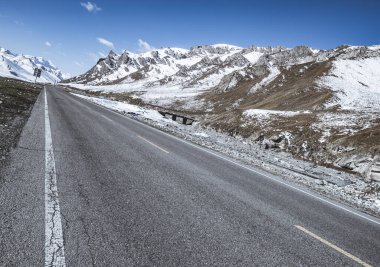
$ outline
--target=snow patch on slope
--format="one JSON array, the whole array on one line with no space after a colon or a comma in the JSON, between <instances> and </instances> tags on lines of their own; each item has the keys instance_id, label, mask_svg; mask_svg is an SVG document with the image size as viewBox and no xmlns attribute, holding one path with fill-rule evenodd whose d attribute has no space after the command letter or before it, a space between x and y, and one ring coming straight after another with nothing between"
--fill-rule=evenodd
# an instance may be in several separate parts
<instances>
[{"instance_id":1,"label":"snow patch on slope","mask_svg":"<svg viewBox=\"0 0 380 267\"><path fill-rule=\"evenodd\" d=\"M248 117L254 117L257 119L270 119L270 118L272 115L277 116L289 117L298 115L306 112L294 111L284 111L274 110L254 109L248 109L243 112L243 116Z\"/></svg>"},{"instance_id":2,"label":"snow patch on slope","mask_svg":"<svg viewBox=\"0 0 380 267\"><path fill-rule=\"evenodd\" d=\"M275 80L277 76L281 73L279 69L277 67L271 66L269 68L270 73L258 83L253 86L250 91L250 93L256 92L258 90L262 88L270 83L274 80Z\"/></svg>"},{"instance_id":3,"label":"snow patch on slope","mask_svg":"<svg viewBox=\"0 0 380 267\"><path fill-rule=\"evenodd\" d=\"M332 90L336 92L337 98L331 102L327 104L327 108L339 104L342 109L355 110L380 110L380 57L376 58L369 58L354 60L348 60L340 59L333 62L333 67L330 73L319 81L320 85L329 87Z\"/></svg>"},{"instance_id":4,"label":"snow patch on slope","mask_svg":"<svg viewBox=\"0 0 380 267\"><path fill-rule=\"evenodd\" d=\"M263 54L264 53L254 51L243 55L251 64L255 64L258 60Z\"/></svg>"}]
</instances>

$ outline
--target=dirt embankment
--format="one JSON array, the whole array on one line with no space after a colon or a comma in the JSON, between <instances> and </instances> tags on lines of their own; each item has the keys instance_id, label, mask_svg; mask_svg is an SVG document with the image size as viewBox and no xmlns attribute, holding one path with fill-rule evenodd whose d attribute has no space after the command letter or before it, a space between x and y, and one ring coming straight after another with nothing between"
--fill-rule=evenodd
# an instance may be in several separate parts
<instances>
[{"instance_id":1,"label":"dirt embankment","mask_svg":"<svg viewBox=\"0 0 380 267\"><path fill-rule=\"evenodd\" d=\"M29 83L13 79L0 77L0 151L0 166L1 166L11 148L15 146L26 122L29 117L30 113L35 102L42 89L42 86Z\"/></svg>"}]
</instances>

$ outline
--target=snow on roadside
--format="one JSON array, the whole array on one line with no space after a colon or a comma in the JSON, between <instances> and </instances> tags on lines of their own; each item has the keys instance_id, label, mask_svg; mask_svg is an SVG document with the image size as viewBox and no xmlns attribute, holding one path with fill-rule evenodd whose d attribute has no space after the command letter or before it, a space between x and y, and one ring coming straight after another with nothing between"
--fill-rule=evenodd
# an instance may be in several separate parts
<instances>
[{"instance_id":1,"label":"snow on roadside","mask_svg":"<svg viewBox=\"0 0 380 267\"><path fill-rule=\"evenodd\" d=\"M126 93L135 98L139 98L143 100L148 103L156 105L165 106L172 104L173 102L180 101L196 102L195 97L204 91L204 87L192 87L182 88L178 85L152 86L147 90L145 82L139 82L112 85L96 86L77 84L70 84L70 86L81 90L87 90L95 92L116 93Z\"/></svg>"},{"instance_id":2,"label":"snow on roadside","mask_svg":"<svg viewBox=\"0 0 380 267\"><path fill-rule=\"evenodd\" d=\"M267 119L272 115L288 117L298 115L302 112L298 111L284 111L274 110L254 109L249 109L245 111L244 110L243 115L249 117L253 117Z\"/></svg>"},{"instance_id":3,"label":"snow on roadside","mask_svg":"<svg viewBox=\"0 0 380 267\"><path fill-rule=\"evenodd\" d=\"M329 131L333 129L340 134L350 135L361 130L369 128L373 125L375 121L380 115L380 111L374 112L358 112L343 111L339 112L326 112L318 114L318 122L312 123L311 128L320 130L326 132L323 137L329 137Z\"/></svg>"},{"instance_id":4,"label":"snow on roadside","mask_svg":"<svg viewBox=\"0 0 380 267\"><path fill-rule=\"evenodd\" d=\"M246 121L247 120L254 118L256 120L261 123L265 121L269 121L271 118L271 116L280 117L288 117L297 116L295 115L310 113L310 111L284 111L274 110L254 109L247 109L249 110L245 110L242 114Z\"/></svg>"},{"instance_id":5,"label":"snow on roadside","mask_svg":"<svg viewBox=\"0 0 380 267\"><path fill-rule=\"evenodd\" d=\"M76 96L87 100L97 104L119 112L128 114L136 116L136 115L153 121L157 123L176 123L168 119L161 115L158 111L144 108L139 106L126 103L118 101L111 100L103 98L91 97L86 96L79 94L77 94L71 93Z\"/></svg>"},{"instance_id":6,"label":"snow on roadside","mask_svg":"<svg viewBox=\"0 0 380 267\"><path fill-rule=\"evenodd\" d=\"M203 132L196 132L192 135L208 138L206 137L208 137L210 136Z\"/></svg>"}]
</instances>

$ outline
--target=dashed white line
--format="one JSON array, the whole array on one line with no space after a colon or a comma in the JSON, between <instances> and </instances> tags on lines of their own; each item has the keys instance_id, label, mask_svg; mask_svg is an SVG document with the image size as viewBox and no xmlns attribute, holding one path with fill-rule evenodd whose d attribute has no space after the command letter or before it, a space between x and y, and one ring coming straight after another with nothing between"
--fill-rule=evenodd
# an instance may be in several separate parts
<instances>
[{"instance_id":1,"label":"dashed white line","mask_svg":"<svg viewBox=\"0 0 380 267\"><path fill-rule=\"evenodd\" d=\"M164 152L168 154L169 152L166 150L155 144L150 141L139 135L137 135L138 137L142 139L146 142L159 149Z\"/></svg>"},{"instance_id":2,"label":"dashed white line","mask_svg":"<svg viewBox=\"0 0 380 267\"><path fill-rule=\"evenodd\" d=\"M60 210L58 197L56 173L54 157L50 123L49 118L47 97L45 88L44 94L45 100L45 266L65 267L65 260L62 228Z\"/></svg>"},{"instance_id":3,"label":"dashed white line","mask_svg":"<svg viewBox=\"0 0 380 267\"><path fill-rule=\"evenodd\" d=\"M371 267L371 265L370 265L353 255L349 253L335 245L324 239L315 234L303 227L298 225L295 225L296 228L300 230L319 241L330 247L349 258L361 265L367 267Z\"/></svg>"}]
</instances>

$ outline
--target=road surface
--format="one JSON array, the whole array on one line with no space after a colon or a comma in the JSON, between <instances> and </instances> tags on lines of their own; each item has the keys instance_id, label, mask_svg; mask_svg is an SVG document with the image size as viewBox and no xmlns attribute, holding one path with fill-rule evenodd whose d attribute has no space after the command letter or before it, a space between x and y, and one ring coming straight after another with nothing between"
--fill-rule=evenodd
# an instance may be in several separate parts
<instances>
[{"instance_id":1,"label":"road surface","mask_svg":"<svg viewBox=\"0 0 380 267\"><path fill-rule=\"evenodd\" d=\"M74 96L58 88L47 87L37 101L16 149L12 152L7 166L1 170L0 187L0 266L254 266L357 266L380 265L380 227L379 220L318 196L302 188L282 182L280 178L264 174L218 154L191 144Z\"/></svg>"}]
</instances>

